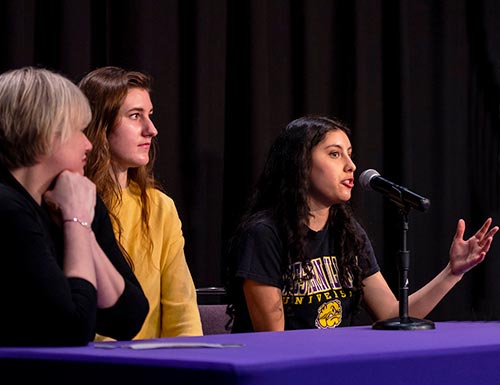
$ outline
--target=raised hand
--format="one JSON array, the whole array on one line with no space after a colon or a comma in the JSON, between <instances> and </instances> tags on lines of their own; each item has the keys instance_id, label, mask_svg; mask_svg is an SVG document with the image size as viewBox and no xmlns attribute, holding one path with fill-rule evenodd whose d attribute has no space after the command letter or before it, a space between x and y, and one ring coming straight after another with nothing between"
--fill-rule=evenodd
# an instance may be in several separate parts
<instances>
[{"instance_id":1,"label":"raised hand","mask_svg":"<svg viewBox=\"0 0 500 385\"><path fill-rule=\"evenodd\" d=\"M500 228L497 226L490 228L492 222L492 218L488 218L477 232L473 236L466 240L463 239L465 231L465 222L462 218L458 222L456 232L451 245L449 253L450 255L450 266L453 274L458 275L462 275L483 261L490 248L494 236Z\"/></svg>"}]
</instances>

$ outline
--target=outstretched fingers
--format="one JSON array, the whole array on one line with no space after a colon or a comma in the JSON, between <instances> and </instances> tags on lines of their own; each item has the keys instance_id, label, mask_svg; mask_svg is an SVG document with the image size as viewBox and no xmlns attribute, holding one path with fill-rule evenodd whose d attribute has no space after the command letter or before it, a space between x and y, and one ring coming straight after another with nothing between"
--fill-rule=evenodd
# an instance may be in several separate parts
<instances>
[{"instance_id":1,"label":"outstretched fingers","mask_svg":"<svg viewBox=\"0 0 500 385\"><path fill-rule=\"evenodd\" d=\"M482 251L485 255L488 252L492 243L493 238L491 237L487 237L483 245L481 245L482 247Z\"/></svg>"},{"instance_id":2,"label":"outstretched fingers","mask_svg":"<svg viewBox=\"0 0 500 385\"><path fill-rule=\"evenodd\" d=\"M483 225L474 236L476 238L477 244L481 249L480 255L483 259L489 250L493 240L494 235L498 232L499 228L498 226L494 226L493 228L489 229L490 225L491 227L492 219L488 218Z\"/></svg>"},{"instance_id":3,"label":"outstretched fingers","mask_svg":"<svg viewBox=\"0 0 500 385\"><path fill-rule=\"evenodd\" d=\"M497 226L496 226L491 229L490 230L486 236L488 238L493 238L494 235L499 231L499 227Z\"/></svg>"},{"instance_id":4,"label":"outstretched fingers","mask_svg":"<svg viewBox=\"0 0 500 385\"><path fill-rule=\"evenodd\" d=\"M476 238L480 241L483 240L488 231L489 227L490 227L492 222L492 218L491 217L487 219L482 226L476 233L474 236Z\"/></svg>"},{"instance_id":5,"label":"outstretched fingers","mask_svg":"<svg viewBox=\"0 0 500 385\"><path fill-rule=\"evenodd\" d=\"M484 260L489 250L495 235L499 230L498 225L490 229L492 223L492 219L488 218L477 232L465 241L463 238L465 231L465 222L462 218L458 222L455 236L450 249L450 260L453 273L457 275L461 275L468 271L475 266Z\"/></svg>"}]
</instances>

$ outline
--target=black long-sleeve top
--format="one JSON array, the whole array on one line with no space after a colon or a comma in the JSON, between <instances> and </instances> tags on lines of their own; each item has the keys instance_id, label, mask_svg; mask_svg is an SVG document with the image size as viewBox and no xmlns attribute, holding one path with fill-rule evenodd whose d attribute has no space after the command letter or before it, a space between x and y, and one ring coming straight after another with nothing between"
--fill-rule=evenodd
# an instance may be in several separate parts
<instances>
[{"instance_id":1,"label":"black long-sleeve top","mask_svg":"<svg viewBox=\"0 0 500 385\"><path fill-rule=\"evenodd\" d=\"M47 209L39 205L8 171L0 169L0 310L0 346L28 345L33 346L63 346L86 345L93 340L96 332L120 340L129 340L138 333L148 312L148 302L139 283L125 259L116 242L108 212L102 200L98 196L92 229L101 248L125 280L125 289L114 306L104 309L97 309L97 291L91 283L81 278L68 278L63 274L64 236L62 228L52 220Z\"/></svg>"}]
</instances>

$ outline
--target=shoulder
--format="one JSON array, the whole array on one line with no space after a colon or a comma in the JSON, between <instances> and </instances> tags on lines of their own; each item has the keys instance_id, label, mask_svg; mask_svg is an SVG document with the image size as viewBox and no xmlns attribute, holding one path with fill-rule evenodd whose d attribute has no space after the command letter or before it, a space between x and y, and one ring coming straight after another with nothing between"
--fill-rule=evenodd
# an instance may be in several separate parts
<instances>
[{"instance_id":1,"label":"shoulder","mask_svg":"<svg viewBox=\"0 0 500 385\"><path fill-rule=\"evenodd\" d=\"M359 221L353 218L352 221L352 227L353 225L355 231L360 239L363 245L363 248L372 253L373 253L372 249L372 245L369 237L365 229L360 223Z\"/></svg>"},{"instance_id":2,"label":"shoulder","mask_svg":"<svg viewBox=\"0 0 500 385\"><path fill-rule=\"evenodd\" d=\"M247 244L266 245L268 246L273 244L280 249L282 242L277 224L275 222L270 216L258 214L249 218L243 225L240 230L240 242Z\"/></svg>"},{"instance_id":3,"label":"shoulder","mask_svg":"<svg viewBox=\"0 0 500 385\"><path fill-rule=\"evenodd\" d=\"M147 191L151 207L151 211L152 213L156 211L159 215L178 216L177 208L175 203L173 199L165 193L155 188L148 188Z\"/></svg>"},{"instance_id":4,"label":"shoulder","mask_svg":"<svg viewBox=\"0 0 500 385\"><path fill-rule=\"evenodd\" d=\"M174 200L164 192L156 188L152 187L148 187L146 190L147 196L152 209L152 211L158 210L170 212L176 212L176 206ZM141 191L135 183L131 182L131 183L128 189L122 192L122 204L127 204L141 205L141 198L140 200Z\"/></svg>"},{"instance_id":5,"label":"shoulder","mask_svg":"<svg viewBox=\"0 0 500 385\"><path fill-rule=\"evenodd\" d=\"M363 247L362 251L360 255L361 257L359 262L364 271L364 276L369 276L381 270L380 269L372 244L367 233L363 227L358 221L354 221L355 226L359 232L361 238L363 242Z\"/></svg>"},{"instance_id":6,"label":"shoulder","mask_svg":"<svg viewBox=\"0 0 500 385\"><path fill-rule=\"evenodd\" d=\"M271 238L275 239L279 239L279 233L277 227L271 222L258 222L248 227L248 234L254 237L270 239Z\"/></svg>"},{"instance_id":7,"label":"shoulder","mask_svg":"<svg viewBox=\"0 0 500 385\"><path fill-rule=\"evenodd\" d=\"M0 209L1 215L4 220L10 215L15 218L21 213L30 214L36 212L35 204L21 193L14 188L10 186L0 182Z\"/></svg>"},{"instance_id":8,"label":"shoulder","mask_svg":"<svg viewBox=\"0 0 500 385\"><path fill-rule=\"evenodd\" d=\"M359 221L353 218L353 225L355 229L358 233L363 239L364 240L370 242L366 231Z\"/></svg>"},{"instance_id":9,"label":"shoulder","mask_svg":"<svg viewBox=\"0 0 500 385\"><path fill-rule=\"evenodd\" d=\"M173 199L165 193L160 190L156 188L148 188L147 191L148 196L153 204L161 206L174 207L175 207L175 203Z\"/></svg>"},{"instance_id":10,"label":"shoulder","mask_svg":"<svg viewBox=\"0 0 500 385\"><path fill-rule=\"evenodd\" d=\"M0 203L2 206L9 205L11 204L9 203L18 204L25 199L22 199L22 195L13 188L3 183L0 183Z\"/></svg>"},{"instance_id":11,"label":"shoulder","mask_svg":"<svg viewBox=\"0 0 500 385\"><path fill-rule=\"evenodd\" d=\"M23 246L29 247L35 236L47 237L49 231L48 224L52 222L43 208L39 205L26 193L17 190L11 186L0 183L0 232L5 245L4 252L8 248L7 244L13 244L23 242ZM26 244L28 238L31 240ZM44 244L49 240L45 239Z\"/></svg>"},{"instance_id":12,"label":"shoulder","mask_svg":"<svg viewBox=\"0 0 500 385\"><path fill-rule=\"evenodd\" d=\"M257 234L278 234L278 227L275 221L271 216L264 212L260 212L253 215L247 219L243 226L245 232Z\"/></svg>"}]
</instances>

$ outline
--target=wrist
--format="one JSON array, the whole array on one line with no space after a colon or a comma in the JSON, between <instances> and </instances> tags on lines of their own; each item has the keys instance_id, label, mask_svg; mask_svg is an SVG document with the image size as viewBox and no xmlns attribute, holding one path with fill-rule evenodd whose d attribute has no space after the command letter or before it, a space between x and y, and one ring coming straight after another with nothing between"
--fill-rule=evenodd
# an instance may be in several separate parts
<instances>
[{"instance_id":1,"label":"wrist","mask_svg":"<svg viewBox=\"0 0 500 385\"><path fill-rule=\"evenodd\" d=\"M67 223L72 224L77 224L82 226L90 231L91 229L91 224L88 222L81 219L77 217L70 217L72 218L67 218L62 220L63 224Z\"/></svg>"},{"instance_id":2,"label":"wrist","mask_svg":"<svg viewBox=\"0 0 500 385\"><path fill-rule=\"evenodd\" d=\"M461 280L464 274L465 273L454 272L450 263L449 262L445 268L445 272L447 276L451 279L455 280L457 282Z\"/></svg>"}]
</instances>

